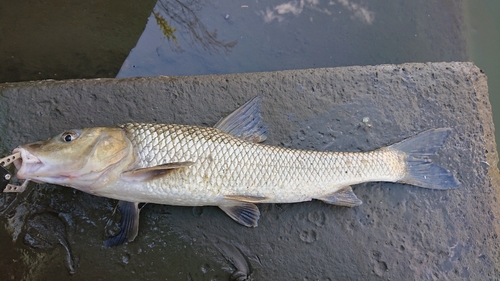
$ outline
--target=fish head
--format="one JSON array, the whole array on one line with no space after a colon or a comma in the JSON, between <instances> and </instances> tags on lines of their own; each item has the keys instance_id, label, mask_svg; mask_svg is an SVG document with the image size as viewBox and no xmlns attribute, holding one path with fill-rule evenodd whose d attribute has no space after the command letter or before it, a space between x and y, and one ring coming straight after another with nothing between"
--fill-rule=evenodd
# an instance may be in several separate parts
<instances>
[{"instance_id":1,"label":"fish head","mask_svg":"<svg viewBox=\"0 0 500 281\"><path fill-rule=\"evenodd\" d=\"M73 187L88 192L90 187L98 181L110 181L117 177L113 169L129 165L134 161L133 148L131 143L121 128L98 127L94 128L78 129L66 131L45 141L24 144L14 149L13 153L20 152L22 157L15 160L14 164L18 170L16 174L18 178Z\"/></svg>"}]
</instances>

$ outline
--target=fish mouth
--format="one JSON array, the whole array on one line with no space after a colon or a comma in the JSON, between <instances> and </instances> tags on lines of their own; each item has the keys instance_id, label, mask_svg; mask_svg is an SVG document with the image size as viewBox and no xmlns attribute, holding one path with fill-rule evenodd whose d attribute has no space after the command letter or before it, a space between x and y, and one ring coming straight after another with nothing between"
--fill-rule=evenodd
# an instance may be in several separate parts
<instances>
[{"instance_id":1,"label":"fish mouth","mask_svg":"<svg viewBox=\"0 0 500 281\"><path fill-rule=\"evenodd\" d=\"M18 179L32 179L35 173L44 166L43 162L35 155L31 153L27 150L21 147L19 147L15 149L14 148L13 153L19 152L21 155L21 157L16 159L13 163L18 171L16 175Z\"/></svg>"}]
</instances>

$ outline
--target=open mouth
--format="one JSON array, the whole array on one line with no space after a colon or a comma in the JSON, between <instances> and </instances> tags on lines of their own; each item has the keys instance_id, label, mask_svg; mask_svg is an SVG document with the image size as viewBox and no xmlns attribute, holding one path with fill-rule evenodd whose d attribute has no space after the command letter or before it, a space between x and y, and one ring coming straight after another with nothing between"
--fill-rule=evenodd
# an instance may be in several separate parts
<instances>
[{"instance_id":1,"label":"open mouth","mask_svg":"<svg viewBox=\"0 0 500 281\"><path fill-rule=\"evenodd\" d=\"M40 169L43 165L42 161L36 156L32 154L27 150L23 148L19 147L15 149L14 148L13 153L17 153L17 152L21 153L21 157L14 160L14 164L17 170L18 170L16 175L20 179L33 179L34 173Z\"/></svg>"}]
</instances>

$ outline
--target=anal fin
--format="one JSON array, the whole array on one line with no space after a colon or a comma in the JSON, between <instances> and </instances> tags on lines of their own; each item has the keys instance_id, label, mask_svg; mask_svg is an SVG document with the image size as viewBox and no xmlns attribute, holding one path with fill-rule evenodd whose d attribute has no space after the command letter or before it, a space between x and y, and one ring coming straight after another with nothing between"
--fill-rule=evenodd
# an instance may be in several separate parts
<instances>
[{"instance_id":1,"label":"anal fin","mask_svg":"<svg viewBox=\"0 0 500 281\"><path fill-rule=\"evenodd\" d=\"M139 222L139 216L140 210L138 207L138 203L135 202L119 201L118 205L118 209L121 214L122 218L120 225L121 230L117 235L109 238L103 243L107 247L111 247L118 246L126 242L132 242L138 234Z\"/></svg>"},{"instance_id":2,"label":"anal fin","mask_svg":"<svg viewBox=\"0 0 500 281\"><path fill-rule=\"evenodd\" d=\"M349 186L337 192L323 197L315 198L316 199L320 200L328 204L331 204L340 206L353 207L358 206L362 204L362 202L354 193L351 187Z\"/></svg>"},{"instance_id":3,"label":"anal fin","mask_svg":"<svg viewBox=\"0 0 500 281\"><path fill-rule=\"evenodd\" d=\"M258 208L255 204L248 202L239 201L237 200L225 199L222 204L219 205L219 208L222 210L235 221L245 226L250 227L255 227L258 225L258 221L260 217L260 212Z\"/></svg>"}]
</instances>

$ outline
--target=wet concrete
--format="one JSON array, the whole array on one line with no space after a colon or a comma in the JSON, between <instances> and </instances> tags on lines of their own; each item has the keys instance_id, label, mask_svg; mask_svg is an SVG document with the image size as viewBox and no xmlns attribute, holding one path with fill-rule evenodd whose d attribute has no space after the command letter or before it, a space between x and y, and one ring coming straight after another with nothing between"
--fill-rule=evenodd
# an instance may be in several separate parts
<instances>
[{"instance_id":1,"label":"wet concrete","mask_svg":"<svg viewBox=\"0 0 500 281\"><path fill-rule=\"evenodd\" d=\"M0 279L53 280L76 280L102 279L231 280L306 280L491 280L499 276L498 218L500 214L497 205L499 176L486 76L471 63L412 64L316 69L214 76L48 81L0 85L0 153L5 156L18 144L44 139L70 128L112 125L132 121L175 123L211 126L219 119L255 95L263 95L263 118L270 127L268 144L307 149L357 151L365 151L388 145L431 128L452 127L453 132L435 160L454 173L462 185L459 189L447 191L432 190L399 184L369 183L354 186L354 191L364 203L354 208L331 206L318 201L293 204L263 204L259 206L262 214L257 228L251 229L238 225L216 207L178 207L148 204L141 213L141 225L136 242L110 249L104 248L105 228L108 232L116 201L92 196L69 188L43 184L32 184L22 195L3 194L0 200L0 254Z\"/></svg>"}]
</instances>

